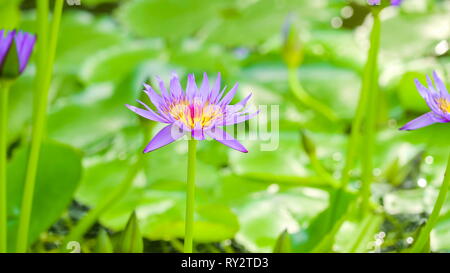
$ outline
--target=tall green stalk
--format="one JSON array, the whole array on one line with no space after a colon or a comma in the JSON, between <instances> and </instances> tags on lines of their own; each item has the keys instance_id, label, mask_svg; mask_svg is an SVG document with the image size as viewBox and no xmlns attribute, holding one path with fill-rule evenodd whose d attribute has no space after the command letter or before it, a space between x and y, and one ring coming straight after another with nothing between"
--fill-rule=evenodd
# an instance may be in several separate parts
<instances>
[{"instance_id":1,"label":"tall green stalk","mask_svg":"<svg viewBox=\"0 0 450 273\"><path fill-rule=\"evenodd\" d=\"M6 253L7 251L7 184L7 158L8 136L7 132L8 128L8 98L9 92L10 82L6 81L0 81L0 253Z\"/></svg>"},{"instance_id":2,"label":"tall green stalk","mask_svg":"<svg viewBox=\"0 0 450 273\"><path fill-rule=\"evenodd\" d=\"M60 0L55 1L52 23L49 37L47 34L48 30L48 0L37 0L38 18L38 35L39 39L38 52L38 70L36 79L35 102L32 137L27 169L18 230L18 234L16 248L16 252L26 252L28 240L29 227L32 208L34 191L38 164L41 145L45 128L48 99L48 94L51 82L59 29L64 1ZM47 44L48 36L50 39Z\"/></svg>"},{"instance_id":3,"label":"tall green stalk","mask_svg":"<svg viewBox=\"0 0 450 273\"><path fill-rule=\"evenodd\" d=\"M194 222L194 214L195 192L195 184L196 162L196 152L197 140L191 139L188 143L188 156L187 179L187 185L186 208L185 226L185 230L184 253L193 253L193 244Z\"/></svg>"},{"instance_id":4,"label":"tall green stalk","mask_svg":"<svg viewBox=\"0 0 450 273\"><path fill-rule=\"evenodd\" d=\"M380 11L375 11L373 15L374 17L374 22L371 33L370 40L370 46L367 61L364 68L362 86L360 97L355 116L352 123L352 128L347 150L345 165L342 172L342 179L341 181L343 189L347 186L350 179L350 172L353 167L358 149L360 145L362 125L363 125L365 115L369 112L368 108L374 109L374 104L372 100L372 106L368 106L371 98L376 95L375 92L371 92L372 83L376 77L377 63L379 49L380 35L380 21L378 13Z\"/></svg>"},{"instance_id":5,"label":"tall green stalk","mask_svg":"<svg viewBox=\"0 0 450 273\"><path fill-rule=\"evenodd\" d=\"M430 233L435 225L439 217L440 212L447 197L447 195L450 185L450 154L449 157L443 182L440 188L439 193L431 214L426 224L421 231L418 238L412 248L410 252L417 253L423 252L425 245L429 239Z\"/></svg>"},{"instance_id":6,"label":"tall green stalk","mask_svg":"<svg viewBox=\"0 0 450 273\"><path fill-rule=\"evenodd\" d=\"M364 73L364 77L363 88L368 90L367 92L367 108L363 138L364 144L362 151L362 185L361 189L362 207L363 212L367 212L370 205L371 187L371 183L373 179L373 156L375 147L376 131L376 124L377 116L379 91L378 86L378 73L377 69L378 63L378 56L380 44L380 34L381 24L379 16L379 10L374 10L373 15L374 21L370 41L370 47L368 63L367 67Z\"/></svg>"},{"instance_id":7,"label":"tall green stalk","mask_svg":"<svg viewBox=\"0 0 450 273\"><path fill-rule=\"evenodd\" d=\"M327 224L331 230L333 224L333 230L343 222L336 219L335 215L341 202L343 191L345 191L350 180L350 171L354 166L357 154L361 144L363 124L374 129L375 125L376 103L377 93L375 88L377 81L377 62L380 43L380 21L379 14L380 10L374 8L373 13L374 21L370 37L370 46L366 63L364 68L362 82L361 91L355 116L352 122L350 137L347 148L347 152L341 180L340 189L336 192L336 196L333 197L330 205L331 210ZM371 148L366 153L364 160L370 157L370 171L372 168L372 158L373 148ZM324 239L331 241L326 243L330 246L334 240L334 236L330 236ZM367 185L370 193L370 184L362 186L366 191ZM372 130L372 147L373 147L374 134ZM372 115L370 122L367 117L371 115ZM369 169L369 164L364 167ZM370 145L370 143L365 143L365 145ZM370 126L371 122L374 125ZM367 198L369 201L370 195Z\"/></svg>"}]
</instances>

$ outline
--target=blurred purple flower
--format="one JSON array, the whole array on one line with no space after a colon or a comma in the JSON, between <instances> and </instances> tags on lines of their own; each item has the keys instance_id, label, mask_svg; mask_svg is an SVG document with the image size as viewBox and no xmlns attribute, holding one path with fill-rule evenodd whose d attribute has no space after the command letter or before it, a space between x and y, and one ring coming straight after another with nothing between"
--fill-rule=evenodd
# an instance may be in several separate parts
<instances>
[{"instance_id":1,"label":"blurred purple flower","mask_svg":"<svg viewBox=\"0 0 450 273\"><path fill-rule=\"evenodd\" d=\"M425 100L429 107L432 111L425 114L411 121L401 128L399 130L413 130L421 128L436 123L446 123L450 122L450 95L447 90L443 81L439 77L436 72L433 72L434 79L436 90L433 86L432 80L427 76L428 89L424 86L416 79L415 82L418 90L421 95Z\"/></svg>"},{"instance_id":2,"label":"blurred purple flower","mask_svg":"<svg viewBox=\"0 0 450 273\"><path fill-rule=\"evenodd\" d=\"M211 87L206 73L204 73L203 80L199 89L195 82L194 75L189 74L185 92L182 88L178 77L175 73L170 82L169 90L167 90L162 80L158 78L161 94L156 93L151 86L144 84L145 88L145 92L156 109L156 112L139 100L137 101L146 108L146 110L129 105L125 105L135 113L147 119L167 124L150 142L144 150L144 154L171 143L188 133L195 139L202 140L208 136L232 148L241 152L247 152L246 148L235 139L218 127L241 123L257 115L258 112L251 113L244 108L251 96L251 94L240 102L234 105L229 105L237 90L238 83L225 95L225 88L221 90L221 77L219 73L215 84Z\"/></svg>"},{"instance_id":3,"label":"blurred purple flower","mask_svg":"<svg viewBox=\"0 0 450 273\"><path fill-rule=\"evenodd\" d=\"M391 0L391 5L397 6L401 4L403 0Z\"/></svg>"},{"instance_id":4,"label":"blurred purple flower","mask_svg":"<svg viewBox=\"0 0 450 273\"><path fill-rule=\"evenodd\" d=\"M381 0L369 0L367 1L369 5L379 5L381 4ZM391 5L396 6L400 5L401 4L403 0L391 0Z\"/></svg>"},{"instance_id":5,"label":"blurred purple flower","mask_svg":"<svg viewBox=\"0 0 450 273\"><path fill-rule=\"evenodd\" d=\"M10 31L0 30L0 77L14 78L20 75L25 69L27 65L33 49L36 40L36 36L26 32L13 30L14 31Z\"/></svg>"}]
</instances>

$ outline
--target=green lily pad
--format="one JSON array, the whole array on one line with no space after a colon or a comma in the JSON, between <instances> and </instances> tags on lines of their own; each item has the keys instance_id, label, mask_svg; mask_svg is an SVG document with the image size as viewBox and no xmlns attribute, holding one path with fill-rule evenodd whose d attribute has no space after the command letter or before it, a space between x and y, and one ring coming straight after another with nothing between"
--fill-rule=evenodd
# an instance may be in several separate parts
<instances>
[{"instance_id":1,"label":"green lily pad","mask_svg":"<svg viewBox=\"0 0 450 273\"><path fill-rule=\"evenodd\" d=\"M37 172L29 234L29 244L35 242L41 233L45 231L60 218L64 211L69 205L80 180L82 170L80 153L72 147L62 144L54 142L45 142L42 146L40 155L40 159ZM8 238L9 246L13 246L16 241L16 234L18 226L27 162L28 164L28 149L23 147L16 152L8 166L8 224L9 234Z\"/></svg>"}]
</instances>

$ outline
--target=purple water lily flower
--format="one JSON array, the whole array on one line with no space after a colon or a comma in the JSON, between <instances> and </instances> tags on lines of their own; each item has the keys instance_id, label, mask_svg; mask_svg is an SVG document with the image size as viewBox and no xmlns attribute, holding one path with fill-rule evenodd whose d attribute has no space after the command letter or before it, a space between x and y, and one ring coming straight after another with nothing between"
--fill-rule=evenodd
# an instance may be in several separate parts
<instances>
[{"instance_id":1,"label":"purple water lily flower","mask_svg":"<svg viewBox=\"0 0 450 273\"><path fill-rule=\"evenodd\" d=\"M13 78L19 76L25 69L27 65L33 49L36 40L36 36L26 32L13 30L14 31L10 31L0 30L0 77L11 77Z\"/></svg>"},{"instance_id":2,"label":"purple water lily flower","mask_svg":"<svg viewBox=\"0 0 450 273\"><path fill-rule=\"evenodd\" d=\"M433 72L434 80L436 88L434 87L431 79L427 76L428 89L424 86L416 79L415 82L418 90L421 95L425 100L432 111L425 114L411 121L401 128L399 130L413 130L421 128L436 123L446 123L450 122L450 95L447 90L445 85L439 77L436 72Z\"/></svg>"},{"instance_id":3,"label":"purple water lily flower","mask_svg":"<svg viewBox=\"0 0 450 273\"><path fill-rule=\"evenodd\" d=\"M379 5L381 4L381 0L367 0L368 4L371 5ZM404 0L391 0L391 5L395 6L399 6L402 2Z\"/></svg>"},{"instance_id":4,"label":"purple water lily flower","mask_svg":"<svg viewBox=\"0 0 450 273\"><path fill-rule=\"evenodd\" d=\"M219 73L215 84L211 87L206 73L204 73L203 80L199 89L192 74L189 75L185 92L182 88L178 77L175 73L170 82L169 90L167 90L162 80L158 78L160 89L160 94L154 91L151 86L144 84L145 88L145 92L156 109L154 112L149 106L138 100L139 103L145 107L146 110L129 105L125 105L131 110L137 114L147 119L167 124L169 124L156 134L144 150L144 154L171 143L188 133L195 139L202 140L208 136L234 149L244 153L248 152L246 148L230 135L218 127L241 123L255 116L258 112L251 113L244 108L251 97L251 94L240 102L234 105L229 105L231 101L236 93L238 87L238 83L225 95L225 88L221 90L221 77Z\"/></svg>"}]
</instances>

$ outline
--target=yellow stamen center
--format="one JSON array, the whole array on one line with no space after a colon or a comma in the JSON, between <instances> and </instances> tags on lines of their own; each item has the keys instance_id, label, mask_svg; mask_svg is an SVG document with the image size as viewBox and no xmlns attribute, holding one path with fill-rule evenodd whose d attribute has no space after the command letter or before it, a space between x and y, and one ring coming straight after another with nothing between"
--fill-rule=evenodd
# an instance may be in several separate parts
<instances>
[{"instance_id":1,"label":"yellow stamen center","mask_svg":"<svg viewBox=\"0 0 450 273\"><path fill-rule=\"evenodd\" d=\"M439 98L438 100L437 98L437 102L439 107L443 112L450 113L450 101L446 100L448 99L443 98Z\"/></svg>"},{"instance_id":2,"label":"yellow stamen center","mask_svg":"<svg viewBox=\"0 0 450 273\"><path fill-rule=\"evenodd\" d=\"M181 101L174 105L170 106L168 113L174 118L182 122L191 129L198 128L198 127L203 128L211 125L213 121L221 117L222 115L222 111L219 106L206 103L204 105L200 99L194 99L194 102L190 103L189 101L185 100Z\"/></svg>"}]
</instances>

